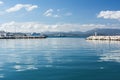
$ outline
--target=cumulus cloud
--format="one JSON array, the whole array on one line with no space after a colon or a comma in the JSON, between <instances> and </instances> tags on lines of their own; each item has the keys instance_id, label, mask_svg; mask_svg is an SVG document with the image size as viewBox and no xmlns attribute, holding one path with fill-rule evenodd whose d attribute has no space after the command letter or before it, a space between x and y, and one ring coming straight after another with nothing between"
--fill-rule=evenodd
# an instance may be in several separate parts
<instances>
[{"instance_id":1,"label":"cumulus cloud","mask_svg":"<svg viewBox=\"0 0 120 80\"><path fill-rule=\"evenodd\" d=\"M91 29L98 28L109 28L114 27L112 28L117 28L117 26L120 26L120 24L118 25L110 25L96 24L73 24L69 23L61 24L42 24L38 22L20 22L10 21L12 22L8 22L6 23L0 24L0 30L2 30L10 32L16 32L14 31L21 32L45 32L46 31L59 32L64 31L62 32L77 31L83 31L83 32Z\"/></svg>"},{"instance_id":2,"label":"cumulus cloud","mask_svg":"<svg viewBox=\"0 0 120 80\"><path fill-rule=\"evenodd\" d=\"M53 9L48 9L44 14L45 16L49 16L48 17L53 15Z\"/></svg>"},{"instance_id":3,"label":"cumulus cloud","mask_svg":"<svg viewBox=\"0 0 120 80\"><path fill-rule=\"evenodd\" d=\"M107 10L109 11L102 11L96 16L99 18L109 19L113 19L120 20L120 11L111 11Z\"/></svg>"},{"instance_id":4,"label":"cumulus cloud","mask_svg":"<svg viewBox=\"0 0 120 80\"><path fill-rule=\"evenodd\" d=\"M43 15L47 17L52 17L57 18L61 16L57 14L59 13L57 13L55 15L55 11L53 9L49 9L45 11ZM58 9L57 9L57 12L61 11Z\"/></svg>"},{"instance_id":5,"label":"cumulus cloud","mask_svg":"<svg viewBox=\"0 0 120 80\"><path fill-rule=\"evenodd\" d=\"M16 4L16 5L6 10L6 12L14 12L18 11L22 9L25 9L27 11L33 11L31 10L35 9L39 7L37 5L25 4Z\"/></svg>"},{"instance_id":6,"label":"cumulus cloud","mask_svg":"<svg viewBox=\"0 0 120 80\"><path fill-rule=\"evenodd\" d=\"M0 1L0 5L4 4L4 2L2 1Z\"/></svg>"},{"instance_id":7,"label":"cumulus cloud","mask_svg":"<svg viewBox=\"0 0 120 80\"><path fill-rule=\"evenodd\" d=\"M52 17L57 18L65 16L71 16L73 14L71 12L67 12L67 13L61 11L63 10L57 9L58 10L49 9L45 11L43 15L47 17Z\"/></svg>"}]
</instances>

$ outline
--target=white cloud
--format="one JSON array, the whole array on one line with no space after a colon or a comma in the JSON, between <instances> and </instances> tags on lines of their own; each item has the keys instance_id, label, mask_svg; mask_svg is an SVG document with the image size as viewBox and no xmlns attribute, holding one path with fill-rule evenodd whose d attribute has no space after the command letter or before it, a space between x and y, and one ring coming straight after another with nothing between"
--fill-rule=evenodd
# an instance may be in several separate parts
<instances>
[{"instance_id":1,"label":"white cloud","mask_svg":"<svg viewBox=\"0 0 120 80\"><path fill-rule=\"evenodd\" d=\"M113 19L120 20L120 11L111 11L107 10L109 11L101 11L98 15L97 17L100 18L109 19Z\"/></svg>"},{"instance_id":2,"label":"white cloud","mask_svg":"<svg viewBox=\"0 0 120 80\"><path fill-rule=\"evenodd\" d=\"M43 15L47 17L52 17L57 18L61 16L57 14L59 13L57 13L55 15L55 11L52 9L47 9L49 10L45 11ZM57 12L61 11L58 9L57 9Z\"/></svg>"},{"instance_id":3,"label":"white cloud","mask_svg":"<svg viewBox=\"0 0 120 80\"><path fill-rule=\"evenodd\" d=\"M36 5L28 5L26 8L27 11L33 11L31 10L35 9L39 7Z\"/></svg>"},{"instance_id":4,"label":"white cloud","mask_svg":"<svg viewBox=\"0 0 120 80\"><path fill-rule=\"evenodd\" d=\"M47 17L52 17L57 18L65 16L71 16L72 14L73 13L67 12L68 13L63 13L62 10L59 9L55 10L51 9L49 9L45 11L43 15Z\"/></svg>"},{"instance_id":5,"label":"white cloud","mask_svg":"<svg viewBox=\"0 0 120 80\"><path fill-rule=\"evenodd\" d=\"M0 24L0 30L2 30L12 32L16 32L14 31L21 32L39 32L52 31L56 32L57 30L58 32L61 31L67 32L70 31L85 31L96 28L119 28L120 24L116 25L110 25L96 24L73 24L69 23L61 24L50 24L52 25L48 24L42 24L38 22L19 22L11 21L11 22Z\"/></svg>"},{"instance_id":6,"label":"white cloud","mask_svg":"<svg viewBox=\"0 0 120 80\"><path fill-rule=\"evenodd\" d=\"M48 9L43 15L47 16L48 17L52 16L53 14L53 9Z\"/></svg>"},{"instance_id":7,"label":"white cloud","mask_svg":"<svg viewBox=\"0 0 120 80\"><path fill-rule=\"evenodd\" d=\"M0 1L0 5L4 4L4 2L2 1Z\"/></svg>"},{"instance_id":8,"label":"white cloud","mask_svg":"<svg viewBox=\"0 0 120 80\"><path fill-rule=\"evenodd\" d=\"M27 11L33 11L31 10L35 9L39 7L37 5L25 4L16 4L16 5L6 10L6 12L14 12L18 11L22 9L25 9Z\"/></svg>"}]
</instances>

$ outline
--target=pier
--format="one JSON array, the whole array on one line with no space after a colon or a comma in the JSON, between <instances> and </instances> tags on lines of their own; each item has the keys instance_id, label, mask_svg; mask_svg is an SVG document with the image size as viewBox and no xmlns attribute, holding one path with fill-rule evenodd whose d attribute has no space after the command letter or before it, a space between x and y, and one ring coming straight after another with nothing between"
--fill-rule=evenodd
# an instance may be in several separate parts
<instances>
[{"instance_id":1,"label":"pier","mask_svg":"<svg viewBox=\"0 0 120 80\"><path fill-rule=\"evenodd\" d=\"M120 36L91 36L85 39L89 40L109 40L120 41Z\"/></svg>"}]
</instances>

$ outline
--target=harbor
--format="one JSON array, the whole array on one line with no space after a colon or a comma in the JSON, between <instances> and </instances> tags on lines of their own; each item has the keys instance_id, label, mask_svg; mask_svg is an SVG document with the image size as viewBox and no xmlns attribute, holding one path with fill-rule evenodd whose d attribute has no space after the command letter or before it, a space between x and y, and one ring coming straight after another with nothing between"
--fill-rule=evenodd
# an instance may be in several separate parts
<instances>
[{"instance_id":1,"label":"harbor","mask_svg":"<svg viewBox=\"0 0 120 80\"><path fill-rule=\"evenodd\" d=\"M34 36L20 36L16 37L18 36L11 37L7 36L5 37L0 37L0 39L43 39L47 37L45 36L36 36L38 37Z\"/></svg>"},{"instance_id":2,"label":"harbor","mask_svg":"<svg viewBox=\"0 0 120 80\"><path fill-rule=\"evenodd\" d=\"M42 39L46 38L46 36L40 33L22 33L18 32L14 33L10 32L0 31L0 39Z\"/></svg>"}]
</instances>

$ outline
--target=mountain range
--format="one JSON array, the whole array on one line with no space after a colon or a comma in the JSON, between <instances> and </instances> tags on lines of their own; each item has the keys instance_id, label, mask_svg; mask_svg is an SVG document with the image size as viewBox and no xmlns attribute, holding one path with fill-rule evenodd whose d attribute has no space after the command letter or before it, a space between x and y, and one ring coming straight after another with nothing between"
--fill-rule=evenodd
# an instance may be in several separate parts
<instances>
[{"instance_id":1,"label":"mountain range","mask_svg":"<svg viewBox=\"0 0 120 80\"><path fill-rule=\"evenodd\" d=\"M97 29L93 29L85 32L77 31L63 32L44 32L43 34L49 37L86 37L91 36L95 34L96 31L97 35L120 35L120 29L109 29L95 28Z\"/></svg>"}]
</instances>

